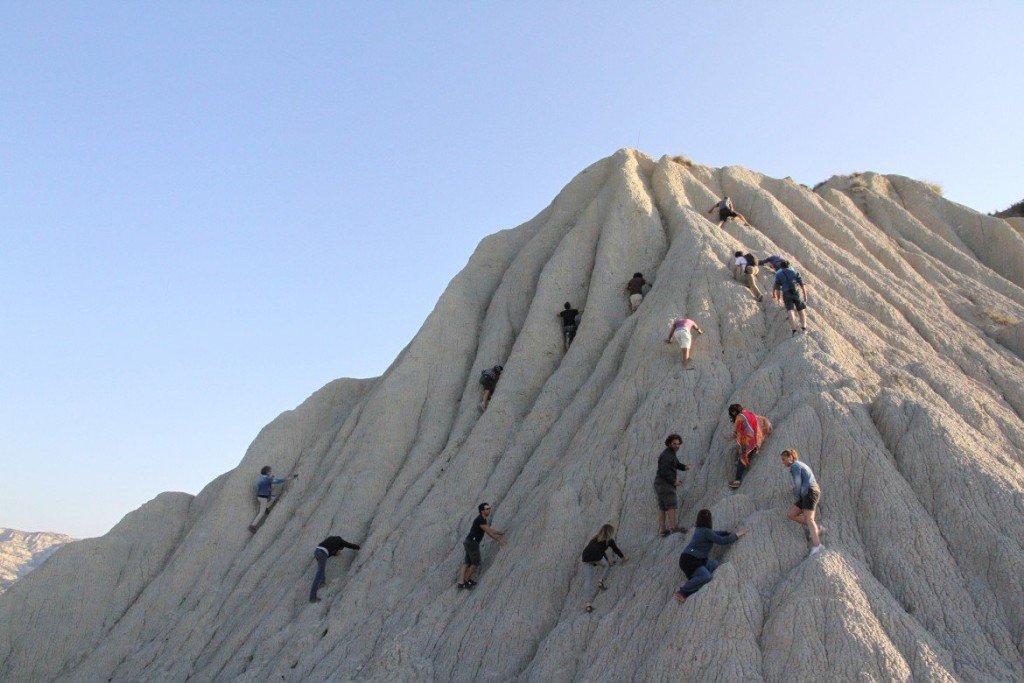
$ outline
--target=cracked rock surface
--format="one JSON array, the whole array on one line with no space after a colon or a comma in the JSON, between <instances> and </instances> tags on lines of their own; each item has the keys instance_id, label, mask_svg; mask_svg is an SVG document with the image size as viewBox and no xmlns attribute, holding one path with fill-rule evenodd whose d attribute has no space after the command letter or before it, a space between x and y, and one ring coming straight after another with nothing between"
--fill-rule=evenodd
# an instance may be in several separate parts
<instances>
[{"instance_id":1,"label":"cracked rock surface","mask_svg":"<svg viewBox=\"0 0 1024 683\"><path fill-rule=\"evenodd\" d=\"M814 190L737 167L714 169L622 150L580 172L534 220L484 239L409 345L379 379L333 381L262 430L239 465L195 495L163 494L128 516L105 537L67 545L0 597L0 677L7 681L616 680L1024 680L1024 236L1011 224L952 203L913 179L868 173L833 177ZM747 528L747 536L714 555L723 562L712 581L682 606L672 599L685 535L658 538L652 479L663 439L671 431L683 435L680 522L690 527L699 508L712 508L717 528ZM782 310L733 281L727 264L736 250L788 256L810 287L810 332L792 338ZM809 559L802 529L786 519L792 483L777 457L782 448L797 448L821 482L825 551ZM602 523L612 523L630 562L616 566L591 615L582 611L581 549ZM775 429L738 492L727 489L734 465L726 406L736 401L771 419ZM492 502L496 528L508 529L507 546L483 543L483 571L473 592L454 589L464 537L480 501ZM248 533L256 474L263 464L300 474L257 534ZM314 545L333 532L364 546L331 559L320 604L307 603ZM662 343L673 315L693 317L707 333L694 339L692 371L681 370L679 352ZM565 300L586 311L575 342L564 355L557 314ZM754 226L709 223L706 209L725 193ZM499 362L506 368L487 412L479 412L479 372ZM651 292L632 316L622 288L635 270L654 280Z\"/></svg>"}]
</instances>

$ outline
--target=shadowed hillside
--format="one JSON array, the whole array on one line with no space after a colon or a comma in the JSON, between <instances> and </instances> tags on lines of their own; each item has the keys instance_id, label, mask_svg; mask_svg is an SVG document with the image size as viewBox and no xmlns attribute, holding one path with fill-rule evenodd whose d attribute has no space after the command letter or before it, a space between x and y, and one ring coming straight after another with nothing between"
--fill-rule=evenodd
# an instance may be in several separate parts
<instances>
[{"instance_id":1,"label":"shadowed hillside","mask_svg":"<svg viewBox=\"0 0 1024 683\"><path fill-rule=\"evenodd\" d=\"M835 176L814 190L737 167L714 169L622 150L582 171L534 220L484 239L409 345L381 378L333 381L263 429L237 467L196 495L163 494L128 516L105 537L68 545L0 598L0 670L5 680L459 680L1007 680L1024 678L1024 238L1008 223L945 200L922 184L896 175ZM690 527L699 508L712 508L718 528L746 527L748 535L722 552L716 578L682 606L671 599L685 536L658 537L652 478L663 438L672 431L684 435L681 521ZM757 301L730 277L727 263L734 250L787 254L811 288L810 333L791 337L782 309ZM802 529L786 519L791 483L777 456L783 448L797 448L822 483L826 551L809 559ZM727 406L737 401L770 418L776 428L738 493L727 489L733 467ZM616 568L592 615L583 612L580 551L601 524L612 523L630 562ZM509 529L506 547L485 541L483 573L474 592L455 590L463 539L482 499L494 504L496 527ZM249 534L255 476L262 464L301 474L257 534ZM330 561L321 604L307 602L314 546L332 532L363 545ZM694 342L693 371L681 370L678 351L662 343L672 315L688 314L707 331ZM564 356L557 314L565 300L586 310L575 342ZM755 227L730 222L720 230L704 212L725 193ZM478 411L480 371L498 362L506 369L487 412ZM634 270L649 276L654 288L632 316L622 289Z\"/></svg>"}]
</instances>

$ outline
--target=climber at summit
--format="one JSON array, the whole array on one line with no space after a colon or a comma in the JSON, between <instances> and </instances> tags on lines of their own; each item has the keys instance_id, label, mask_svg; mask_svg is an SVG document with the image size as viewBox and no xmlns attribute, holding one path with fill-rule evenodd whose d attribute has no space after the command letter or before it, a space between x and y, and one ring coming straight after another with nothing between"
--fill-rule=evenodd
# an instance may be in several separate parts
<instances>
[{"instance_id":1,"label":"climber at summit","mask_svg":"<svg viewBox=\"0 0 1024 683\"><path fill-rule=\"evenodd\" d=\"M326 564L328 557L336 556L344 547L358 551L360 549L360 545L347 542L339 536L329 536L320 543L314 550L314 557L317 563L317 570L311 588L309 599L309 603L316 603L321 601L317 594L320 587L326 583Z\"/></svg>"},{"instance_id":2,"label":"climber at summit","mask_svg":"<svg viewBox=\"0 0 1024 683\"><path fill-rule=\"evenodd\" d=\"M460 571L459 581L456 586L459 589L473 589L477 584L472 578L481 563L480 544L485 533L501 545L506 543L504 538L505 532L493 529L488 525L492 509L489 503L483 502L478 507L478 516L474 519L470 530L463 543L465 551L465 559Z\"/></svg>"},{"instance_id":3,"label":"climber at summit","mask_svg":"<svg viewBox=\"0 0 1024 683\"><path fill-rule=\"evenodd\" d=\"M491 368L484 370L481 374L480 383L484 388L480 408L481 412L486 410L492 395L503 371L503 366L496 365Z\"/></svg>"},{"instance_id":4,"label":"climber at summit","mask_svg":"<svg viewBox=\"0 0 1024 683\"><path fill-rule=\"evenodd\" d=\"M758 415L746 409L739 403L729 405L728 414L733 421L734 429L737 446L737 457L735 479L728 485L734 489L739 488L744 477L750 467L753 457L757 455L765 440L772 432L772 423L764 416ZM725 438L730 438L727 434Z\"/></svg>"},{"instance_id":5,"label":"climber at summit","mask_svg":"<svg viewBox=\"0 0 1024 683\"><path fill-rule=\"evenodd\" d=\"M580 322L583 311L572 308L571 302L565 302L564 309L556 315L562 319L563 333L564 349L566 352L574 339Z\"/></svg>"},{"instance_id":6,"label":"climber at summit","mask_svg":"<svg viewBox=\"0 0 1024 683\"><path fill-rule=\"evenodd\" d=\"M723 196L723 198L710 208L706 213L713 213L717 211L718 217L717 223L720 228L723 224L731 218L737 218L745 224L749 226L751 225L742 214L736 212L731 198L727 196Z\"/></svg>"},{"instance_id":7,"label":"climber at summit","mask_svg":"<svg viewBox=\"0 0 1024 683\"><path fill-rule=\"evenodd\" d=\"M676 489L682 485L677 476L677 471L686 471L690 467L678 461L677 454L682 442L681 436L677 434L670 434L665 440L666 447L658 457L656 475L653 486L656 493L659 508L658 523L660 536L666 537L673 533L685 531L685 527L676 527L676 511L678 507L678 501Z\"/></svg>"},{"instance_id":8,"label":"climber at summit","mask_svg":"<svg viewBox=\"0 0 1024 683\"><path fill-rule=\"evenodd\" d=\"M740 280L752 293L758 302L763 301L763 294L757 284L755 277L759 271L755 257L750 253L743 254L741 251L736 251L734 255L734 263L732 268L734 280Z\"/></svg>"},{"instance_id":9,"label":"climber at summit","mask_svg":"<svg viewBox=\"0 0 1024 683\"><path fill-rule=\"evenodd\" d=\"M811 469L808 465L800 461L797 449L788 449L781 452L781 458L783 465L789 469L793 483L793 491L796 501L787 514L788 518L806 527L812 546L808 555L813 555L822 551L824 547L820 539L820 528L815 519L817 508L821 499L821 490Z\"/></svg>"},{"instance_id":10,"label":"climber at summit","mask_svg":"<svg viewBox=\"0 0 1024 683\"><path fill-rule=\"evenodd\" d=\"M636 311L643 300L644 296L644 287L649 284L640 272L636 272L626 285L625 290L628 294L629 304L631 309L631 313Z\"/></svg>"},{"instance_id":11,"label":"climber at summit","mask_svg":"<svg viewBox=\"0 0 1024 683\"><path fill-rule=\"evenodd\" d=\"M797 333L797 314L799 315L800 329L806 333L807 316L806 311L808 300L807 292L802 278L798 272L791 267L789 261L783 260L775 274L773 288L773 295L776 299L780 294L787 313L792 335Z\"/></svg>"},{"instance_id":12,"label":"climber at summit","mask_svg":"<svg viewBox=\"0 0 1024 683\"><path fill-rule=\"evenodd\" d=\"M606 524L601 527L596 535L592 537L582 553L582 559L585 584L584 588L585 600L585 611L589 613L593 611L593 601L599 590L607 590L606 584L611 565L615 563L607 557L607 550L611 549L624 563L629 560L621 551L616 544L614 538L615 529L612 525Z\"/></svg>"},{"instance_id":13,"label":"climber at summit","mask_svg":"<svg viewBox=\"0 0 1024 683\"><path fill-rule=\"evenodd\" d=\"M257 483L256 495L257 499L258 509L256 516L250 524L248 528L250 532L256 532L263 517L267 514L272 503L277 498L273 494L273 486L287 482L289 478L293 479L297 478L298 474L293 474L285 478L274 478L272 475L272 468L269 466L263 466L260 471L260 476Z\"/></svg>"},{"instance_id":14,"label":"climber at summit","mask_svg":"<svg viewBox=\"0 0 1024 683\"><path fill-rule=\"evenodd\" d=\"M703 586L712 580L714 572L721 563L708 557L713 545L730 545L746 534L745 529L739 529L735 533L724 531L716 531L712 529L713 524L712 513L707 509L703 509L698 512L693 533L690 541L684 549L679 558L679 566L688 580L680 585L673 595L679 602L683 602Z\"/></svg>"},{"instance_id":15,"label":"climber at summit","mask_svg":"<svg viewBox=\"0 0 1024 683\"><path fill-rule=\"evenodd\" d=\"M666 344L678 343L683 352L682 367L689 370L690 352L692 341L691 328L699 334L703 336L704 332L694 320L684 317L677 317L672 320L669 333L668 338L664 340Z\"/></svg>"}]
</instances>

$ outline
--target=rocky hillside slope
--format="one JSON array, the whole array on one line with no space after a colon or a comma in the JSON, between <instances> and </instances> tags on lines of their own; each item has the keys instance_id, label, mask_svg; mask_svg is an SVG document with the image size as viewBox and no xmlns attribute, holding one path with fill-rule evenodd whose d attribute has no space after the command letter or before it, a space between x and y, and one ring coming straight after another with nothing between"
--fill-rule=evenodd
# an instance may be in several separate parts
<instances>
[{"instance_id":1,"label":"rocky hillside slope","mask_svg":"<svg viewBox=\"0 0 1024 683\"><path fill-rule=\"evenodd\" d=\"M1024 674L1024 238L1004 221L958 206L908 178L869 174L831 179L815 190L740 168L713 169L623 150L583 170L534 220L485 238L407 348L379 379L334 381L263 429L238 465L194 496L166 493L129 515L105 537L68 545L0 598L0 678L19 681L404 680L1022 680ZM653 477L656 457L670 431L684 435L683 521L709 506L720 528L746 527L748 536L724 551L714 580L683 606L671 599L685 536L657 537ZM726 264L734 249L789 255L811 286L811 332L791 337L782 310L754 299L732 280ZM791 484L776 455L797 447L822 482L826 551L809 559L802 530L786 518ZM740 491L733 493L727 406L735 401L769 416L776 428ZM580 552L589 536L609 521L631 561L616 568L592 615L583 612ZM484 571L474 592L455 589L464 535L483 500L494 504L496 526L509 529L507 546L484 542ZM256 535L249 534L255 475L263 464L301 475ZM331 532L364 545L330 560L321 604L307 602L314 545ZM695 340L693 371L681 371L678 352L662 343L670 315L693 316L707 332ZM586 310L576 342L563 356L557 312L567 300ZM755 227L709 223L705 210L725 192ZM635 270L654 277L653 290L632 316L622 288ZM479 413L479 371L498 362L506 369L488 411Z\"/></svg>"},{"instance_id":2,"label":"rocky hillside slope","mask_svg":"<svg viewBox=\"0 0 1024 683\"><path fill-rule=\"evenodd\" d=\"M0 528L0 593L4 592L9 586L38 566L61 545L74 540L72 537L61 534L42 532L25 532L12 529Z\"/></svg>"}]
</instances>

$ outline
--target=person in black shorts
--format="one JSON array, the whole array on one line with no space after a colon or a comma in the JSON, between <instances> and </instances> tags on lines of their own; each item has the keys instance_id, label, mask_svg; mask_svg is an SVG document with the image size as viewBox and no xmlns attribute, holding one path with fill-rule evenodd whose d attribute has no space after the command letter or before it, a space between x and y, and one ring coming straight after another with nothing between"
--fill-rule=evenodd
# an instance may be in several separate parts
<instances>
[{"instance_id":1,"label":"person in black shorts","mask_svg":"<svg viewBox=\"0 0 1024 683\"><path fill-rule=\"evenodd\" d=\"M487 407L502 373L503 373L503 366L497 365L482 371L480 379L480 383L484 388L481 402L479 407L481 411L485 411Z\"/></svg>"},{"instance_id":2,"label":"person in black shorts","mask_svg":"<svg viewBox=\"0 0 1024 683\"><path fill-rule=\"evenodd\" d=\"M806 332L807 320L806 310L808 301L807 289L800 274L790 266L788 260L781 261L774 277L773 296L777 299L781 293L782 304L786 309L792 336L797 333L797 315L799 318L801 331Z\"/></svg>"},{"instance_id":3,"label":"person in black shorts","mask_svg":"<svg viewBox=\"0 0 1024 683\"><path fill-rule=\"evenodd\" d=\"M502 545L506 544L504 538L505 532L492 529L488 523L491 512L491 506L487 503L481 503L478 507L479 514L474 520L469 533L464 541L465 559L460 572L460 578L457 584L457 589L473 589L477 584L471 579L481 563L480 544L485 533Z\"/></svg>"},{"instance_id":4,"label":"person in black shorts","mask_svg":"<svg viewBox=\"0 0 1024 683\"><path fill-rule=\"evenodd\" d=\"M717 211L717 221L720 228L723 224L731 218L737 218L745 224L749 226L750 224L743 215L735 211L732 201L728 196L724 196L723 198L709 209L706 213L713 213Z\"/></svg>"},{"instance_id":5,"label":"person in black shorts","mask_svg":"<svg viewBox=\"0 0 1024 683\"><path fill-rule=\"evenodd\" d=\"M660 536L665 537L677 531L681 532L686 530L676 526L676 511L678 507L678 501L676 489L682 485L675 473L689 469L687 465L680 463L676 454L682 443L681 437L677 434L670 434L665 441L666 448L659 456L654 487L657 497L659 509L658 521Z\"/></svg>"},{"instance_id":6,"label":"person in black shorts","mask_svg":"<svg viewBox=\"0 0 1024 683\"><path fill-rule=\"evenodd\" d=\"M572 308L571 302L565 302L564 309L557 314L562 320L564 345L564 349L566 352L574 339L577 331L582 311Z\"/></svg>"}]
</instances>

